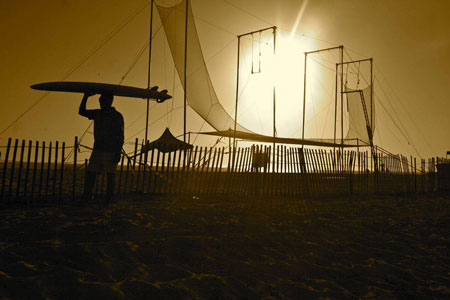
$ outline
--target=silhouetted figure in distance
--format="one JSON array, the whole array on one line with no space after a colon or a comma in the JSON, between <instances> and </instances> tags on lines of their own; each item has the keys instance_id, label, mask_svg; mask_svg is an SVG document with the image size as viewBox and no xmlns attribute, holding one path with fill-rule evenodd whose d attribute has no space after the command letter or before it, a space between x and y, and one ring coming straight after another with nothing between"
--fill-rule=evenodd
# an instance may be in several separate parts
<instances>
[{"instance_id":1,"label":"silhouetted figure in distance","mask_svg":"<svg viewBox=\"0 0 450 300\"><path fill-rule=\"evenodd\" d=\"M79 114L91 120L94 120L94 146L89 161L86 173L86 178L84 190L84 198L89 199L92 195L92 189L95 183L97 175L103 172L107 173L107 188L106 201L110 201L114 192L114 182L117 163L120 161L121 151L124 141L124 122L122 114L112 107L113 99L113 94L104 93L100 96L99 101L101 109L86 110L86 104L88 99L92 94L85 93L79 108Z\"/></svg>"}]
</instances>

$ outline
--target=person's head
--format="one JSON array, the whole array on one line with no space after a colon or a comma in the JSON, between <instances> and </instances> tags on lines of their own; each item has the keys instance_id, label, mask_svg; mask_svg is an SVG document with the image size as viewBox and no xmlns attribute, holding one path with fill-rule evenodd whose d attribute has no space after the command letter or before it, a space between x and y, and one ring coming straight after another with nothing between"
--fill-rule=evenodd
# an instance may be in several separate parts
<instances>
[{"instance_id":1,"label":"person's head","mask_svg":"<svg viewBox=\"0 0 450 300\"><path fill-rule=\"evenodd\" d=\"M102 93L99 99L101 109L106 109L112 106L113 100L113 94L111 93Z\"/></svg>"}]
</instances>

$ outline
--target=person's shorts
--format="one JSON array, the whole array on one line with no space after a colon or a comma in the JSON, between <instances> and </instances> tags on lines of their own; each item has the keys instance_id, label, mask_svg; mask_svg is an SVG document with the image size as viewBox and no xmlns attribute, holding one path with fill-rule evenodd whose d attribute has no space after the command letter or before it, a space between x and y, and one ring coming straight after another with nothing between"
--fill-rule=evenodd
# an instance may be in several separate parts
<instances>
[{"instance_id":1,"label":"person's shorts","mask_svg":"<svg viewBox=\"0 0 450 300\"><path fill-rule=\"evenodd\" d=\"M88 168L87 166L87 171L91 172L100 173L104 172L109 173L114 173L116 170L117 162L116 164L115 156L116 156L114 152L101 152L93 151L91 154L89 161Z\"/></svg>"}]
</instances>

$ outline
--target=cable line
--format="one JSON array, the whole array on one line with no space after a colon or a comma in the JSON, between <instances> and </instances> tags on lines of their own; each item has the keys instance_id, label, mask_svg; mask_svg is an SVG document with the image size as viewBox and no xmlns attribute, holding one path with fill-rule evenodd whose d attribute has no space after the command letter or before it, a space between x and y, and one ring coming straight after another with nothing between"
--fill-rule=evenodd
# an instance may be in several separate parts
<instances>
[{"instance_id":1,"label":"cable line","mask_svg":"<svg viewBox=\"0 0 450 300\"><path fill-rule=\"evenodd\" d=\"M127 17L127 19L106 36L106 38L99 44L84 58L74 67L67 73L63 76L62 80L65 80L81 67L86 61L96 53L109 41L127 25L141 12L149 5L148 1L145 5L135 10L132 14ZM51 93L47 92L42 96L40 97L32 104L26 109L15 119L4 129L0 132L0 136L10 128L37 105Z\"/></svg>"}]
</instances>

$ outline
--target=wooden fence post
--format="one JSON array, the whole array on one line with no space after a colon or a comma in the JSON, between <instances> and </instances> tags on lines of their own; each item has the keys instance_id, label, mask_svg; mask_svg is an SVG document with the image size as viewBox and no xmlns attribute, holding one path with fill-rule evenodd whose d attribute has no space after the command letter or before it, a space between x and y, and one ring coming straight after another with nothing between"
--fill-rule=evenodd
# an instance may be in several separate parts
<instances>
[{"instance_id":1,"label":"wooden fence post","mask_svg":"<svg viewBox=\"0 0 450 300\"><path fill-rule=\"evenodd\" d=\"M6 149L6 153L4 161L2 178L1 189L1 193L0 198L3 199L5 186L6 179L8 166L8 162L10 150L11 142L12 138L8 138L7 148Z\"/></svg>"},{"instance_id":2,"label":"wooden fence post","mask_svg":"<svg viewBox=\"0 0 450 300\"><path fill-rule=\"evenodd\" d=\"M20 157L19 164L18 174L17 178L16 187L16 201L19 200L20 196L21 178L23 166L23 161L25 145L25 140L22 140Z\"/></svg>"},{"instance_id":3,"label":"wooden fence post","mask_svg":"<svg viewBox=\"0 0 450 300\"><path fill-rule=\"evenodd\" d=\"M48 194L49 184L51 168L51 162L52 146L52 142L50 142L49 147L47 168L46 177L45 195L47 201Z\"/></svg>"},{"instance_id":4,"label":"wooden fence post","mask_svg":"<svg viewBox=\"0 0 450 300\"><path fill-rule=\"evenodd\" d=\"M77 163L78 145L78 138L79 137L75 136L74 141L74 148L73 152L74 154L73 169L72 188L72 201L75 201L76 193L77 174Z\"/></svg>"},{"instance_id":5,"label":"wooden fence post","mask_svg":"<svg viewBox=\"0 0 450 300\"><path fill-rule=\"evenodd\" d=\"M15 169L16 159L18 143L18 139L15 140L13 155L12 163L11 167L10 176L10 178L8 194L8 199L11 199L13 186L14 177L14 173Z\"/></svg>"},{"instance_id":6,"label":"wooden fence post","mask_svg":"<svg viewBox=\"0 0 450 300\"><path fill-rule=\"evenodd\" d=\"M63 186L64 172L64 165L65 157L64 159L65 151L65 142L62 143L61 158L61 162L60 175L59 192L59 201L63 200L62 199Z\"/></svg>"},{"instance_id":7,"label":"wooden fence post","mask_svg":"<svg viewBox=\"0 0 450 300\"><path fill-rule=\"evenodd\" d=\"M56 195L56 188L57 174L58 156L58 151L59 143L60 142L56 141L55 146L55 163L53 176L54 180L53 179L52 196L55 197Z\"/></svg>"},{"instance_id":8,"label":"wooden fence post","mask_svg":"<svg viewBox=\"0 0 450 300\"><path fill-rule=\"evenodd\" d=\"M24 199L26 199L28 204L29 201L27 200L28 189L28 185L29 173L31 156L32 146L32 142L33 141L29 140L28 147L27 157L27 161L25 175L24 187L23 194Z\"/></svg>"},{"instance_id":9,"label":"wooden fence post","mask_svg":"<svg viewBox=\"0 0 450 300\"><path fill-rule=\"evenodd\" d=\"M30 199L33 200L35 188L36 175L38 162L39 144L39 143L37 140L35 146L35 151L34 162L32 179L31 188L31 192Z\"/></svg>"}]
</instances>

